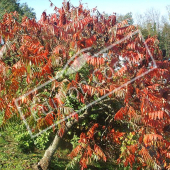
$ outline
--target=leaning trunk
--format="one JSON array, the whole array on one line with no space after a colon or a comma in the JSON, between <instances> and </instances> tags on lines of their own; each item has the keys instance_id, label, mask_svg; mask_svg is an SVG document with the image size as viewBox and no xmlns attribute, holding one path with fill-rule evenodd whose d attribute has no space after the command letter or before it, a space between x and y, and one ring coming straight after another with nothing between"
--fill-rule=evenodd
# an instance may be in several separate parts
<instances>
[{"instance_id":1,"label":"leaning trunk","mask_svg":"<svg viewBox=\"0 0 170 170\"><path fill-rule=\"evenodd\" d=\"M33 166L33 169L36 170L47 170L50 164L52 158L59 145L59 144L61 137L60 138L58 134L57 133L52 143L45 152L45 153L43 157L38 163L38 164ZM75 120L67 122L65 129L64 135L66 132L67 134L67 132L74 124L78 122L78 120L75 119ZM79 121L80 121L84 119L88 114L89 113L87 110L79 117Z\"/></svg>"},{"instance_id":2,"label":"leaning trunk","mask_svg":"<svg viewBox=\"0 0 170 170\"><path fill-rule=\"evenodd\" d=\"M44 156L43 157L38 164L39 165L36 165L32 168L35 170L47 170L51 161L52 158L54 154L57 149L61 138L57 135L56 135L52 143L45 152Z\"/></svg>"}]
</instances>

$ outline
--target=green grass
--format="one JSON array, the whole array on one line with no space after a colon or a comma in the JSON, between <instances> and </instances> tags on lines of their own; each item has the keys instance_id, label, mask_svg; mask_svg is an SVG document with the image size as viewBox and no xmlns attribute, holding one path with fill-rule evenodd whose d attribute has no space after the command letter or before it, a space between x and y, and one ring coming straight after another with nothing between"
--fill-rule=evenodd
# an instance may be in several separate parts
<instances>
[{"instance_id":1,"label":"green grass","mask_svg":"<svg viewBox=\"0 0 170 170\"><path fill-rule=\"evenodd\" d=\"M44 151L36 148L29 152L27 151L23 151L19 146L19 144L16 139L19 134L25 132L26 129L21 125L20 124L20 120L17 118L15 118L9 122L7 126L0 130L0 170L32 170L32 165L37 163L42 157L44 153ZM70 161L67 156L70 152L71 151L69 148L65 148L65 147L64 143L57 151L54 156L51 162L49 169L52 170L65 170L65 169L67 165ZM120 168L112 163L97 162L89 165L87 170L115 170L113 169L122 170L126 168ZM74 170L80 170L80 166L78 165L77 164L75 168L74 166ZM1 116L0 115L0 125L2 122ZM71 167L70 169L67 170L71 170ZM126 170L129 169L128 167Z\"/></svg>"}]
</instances>

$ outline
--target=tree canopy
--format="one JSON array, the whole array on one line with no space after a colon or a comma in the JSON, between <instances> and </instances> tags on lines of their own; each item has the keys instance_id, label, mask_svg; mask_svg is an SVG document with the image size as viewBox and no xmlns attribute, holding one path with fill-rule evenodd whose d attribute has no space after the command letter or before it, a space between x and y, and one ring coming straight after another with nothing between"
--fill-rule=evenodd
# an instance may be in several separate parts
<instances>
[{"instance_id":1,"label":"tree canopy","mask_svg":"<svg viewBox=\"0 0 170 170\"><path fill-rule=\"evenodd\" d=\"M150 37L144 40L141 33L136 26L130 25L127 19L117 22L115 13L106 17L98 13L96 7L91 10L87 9L80 3L78 7L74 7L68 2L64 1L61 8L56 7L52 2L51 5L55 9L55 13L49 16L43 11L40 21L23 17L21 23L17 21L18 16L17 12L10 13L6 13L0 23L0 34L4 37L5 43L1 49L0 68L0 79L1 83L0 94L0 108L3 113L3 121L1 127L3 128L14 115L19 116L29 132L34 137L46 131L54 132L51 134L52 140L43 157L36 165L33 169L40 169L47 170L54 152L57 151L61 138L67 139L72 138L75 133L80 138L77 138L71 153L67 156L71 159L70 168L78 162L82 170L87 168L90 161L94 161L115 162L123 166L138 169L146 168L151 169L169 169L170 147L169 133L170 111L169 93L170 71L170 63L163 60L162 52L159 48L159 42L156 36ZM106 52L106 56L102 55Z\"/></svg>"}]
</instances>

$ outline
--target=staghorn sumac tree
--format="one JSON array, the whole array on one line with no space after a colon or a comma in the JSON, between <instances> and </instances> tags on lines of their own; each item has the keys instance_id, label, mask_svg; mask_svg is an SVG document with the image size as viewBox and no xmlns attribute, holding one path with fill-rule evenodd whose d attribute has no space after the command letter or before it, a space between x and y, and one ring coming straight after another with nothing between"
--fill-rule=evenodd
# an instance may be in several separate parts
<instances>
[{"instance_id":1,"label":"staghorn sumac tree","mask_svg":"<svg viewBox=\"0 0 170 170\"><path fill-rule=\"evenodd\" d=\"M46 170L49 166L51 159L58 147L61 138L66 136L68 131L71 129L81 135L78 144L68 156L72 158L72 162L79 160L81 169L85 169L91 160L102 160L104 161L115 160L119 163L121 162L125 167L129 165L141 169L145 167L152 169L169 169L170 145L168 136L169 130L169 80L169 61L162 61L162 54L159 49L158 44L159 43L156 37L149 37L144 41L141 34L135 26L129 25L127 20L117 23L115 15L111 15L106 18L98 12L96 8L91 10L84 8L82 3L77 7L73 7L69 2L64 1L62 7L57 9L51 1L51 6L54 7L55 13L49 16L43 11L40 21L31 20L24 16L20 24L15 20L18 16L17 12L5 14L0 24L0 35L5 41L5 45L1 48L0 75L1 84L0 89L0 108L4 113L2 128L6 124L8 119L12 118L16 113L25 122L29 131L33 134L38 134L52 126L54 133L54 140L46 151L42 159L32 168ZM75 123L81 125L86 124L86 128L75 130ZM34 88L39 86L43 84L42 88ZM57 79L55 75L61 75ZM102 55L104 51L106 56ZM19 98L16 103L15 99Z\"/></svg>"}]
</instances>

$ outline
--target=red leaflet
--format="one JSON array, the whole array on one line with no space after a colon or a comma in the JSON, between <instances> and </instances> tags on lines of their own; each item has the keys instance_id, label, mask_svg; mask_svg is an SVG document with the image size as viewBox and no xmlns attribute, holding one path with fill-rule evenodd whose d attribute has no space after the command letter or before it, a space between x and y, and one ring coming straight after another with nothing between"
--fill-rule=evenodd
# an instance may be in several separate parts
<instances>
[{"instance_id":1,"label":"red leaflet","mask_svg":"<svg viewBox=\"0 0 170 170\"><path fill-rule=\"evenodd\" d=\"M65 130L64 128L60 128L58 132L59 136L62 137L63 137Z\"/></svg>"},{"instance_id":2,"label":"red leaflet","mask_svg":"<svg viewBox=\"0 0 170 170\"><path fill-rule=\"evenodd\" d=\"M149 118L152 119L156 120L157 119L163 119L164 111L157 111L155 112L150 112L149 114Z\"/></svg>"},{"instance_id":3,"label":"red leaflet","mask_svg":"<svg viewBox=\"0 0 170 170\"><path fill-rule=\"evenodd\" d=\"M127 114L128 108L126 105L125 107L123 107L115 114L114 119L117 120L122 120L125 115Z\"/></svg>"},{"instance_id":4,"label":"red leaflet","mask_svg":"<svg viewBox=\"0 0 170 170\"><path fill-rule=\"evenodd\" d=\"M105 155L99 146L95 144L94 146L94 150L96 154L97 155L101 158L104 159L102 160L106 162L106 156Z\"/></svg>"},{"instance_id":5,"label":"red leaflet","mask_svg":"<svg viewBox=\"0 0 170 170\"><path fill-rule=\"evenodd\" d=\"M31 76L27 75L27 82L29 85L30 81L30 77Z\"/></svg>"},{"instance_id":6,"label":"red leaflet","mask_svg":"<svg viewBox=\"0 0 170 170\"><path fill-rule=\"evenodd\" d=\"M97 127L98 129L98 124L97 123L95 124L91 127L87 133L87 138L89 139L93 139L94 135L94 132Z\"/></svg>"},{"instance_id":7,"label":"red leaflet","mask_svg":"<svg viewBox=\"0 0 170 170\"><path fill-rule=\"evenodd\" d=\"M76 155L77 157L77 155L81 150L82 149L81 145L79 145L75 148L74 149L68 156L72 158L74 158Z\"/></svg>"},{"instance_id":8,"label":"red leaflet","mask_svg":"<svg viewBox=\"0 0 170 170\"><path fill-rule=\"evenodd\" d=\"M53 98L53 100L57 107L60 106L64 105L63 104L63 100L62 102L61 98L57 97L59 98Z\"/></svg>"},{"instance_id":9,"label":"red leaflet","mask_svg":"<svg viewBox=\"0 0 170 170\"><path fill-rule=\"evenodd\" d=\"M160 135L154 134L147 134L145 135L143 140L145 145L148 146L149 146L153 143L150 142L155 142L160 141L164 138Z\"/></svg>"},{"instance_id":10,"label":"red leaflet","mask_svg":"<svg viewBox=\"0 0 170 170\"><path fill-rule=\"evenodd\" d=\"M75 118L78 122L78 117L79 117L77 113L72 113L72 118Z\"/></svg>"},{"instance_id":11,"label":"red leaflet","mask_svg":"<svg viewBox=\"0 0 170 170\"><path fill-rule=\"evenodd\" d=\"M92 56L94 57L90 56L87 58L87 63L94 66L99 67L105 63L104 58L102 57L96 57Z\"/></svg>"},{"instance_id":12,"label":"red leaflet","mask_svg":"<svg viewBox=\"0 0 170 170\"><path fill-rule=\"evenodd\" d=\"M78 82L80 81L80 76L78 72L77 72L75 77L75 81Z\"/></svg>"},{"instance_id":13,"label":"red leaflet","mask_svg":"<svg viewBox=\"0 0 170 170\"><path fill-rule=\"evenodd\" d=\"M47 116L45 118L45 120L50 127L52 125L54 120L53 113L51 113L47 114Z\"/></svg>"}]
</instances>

